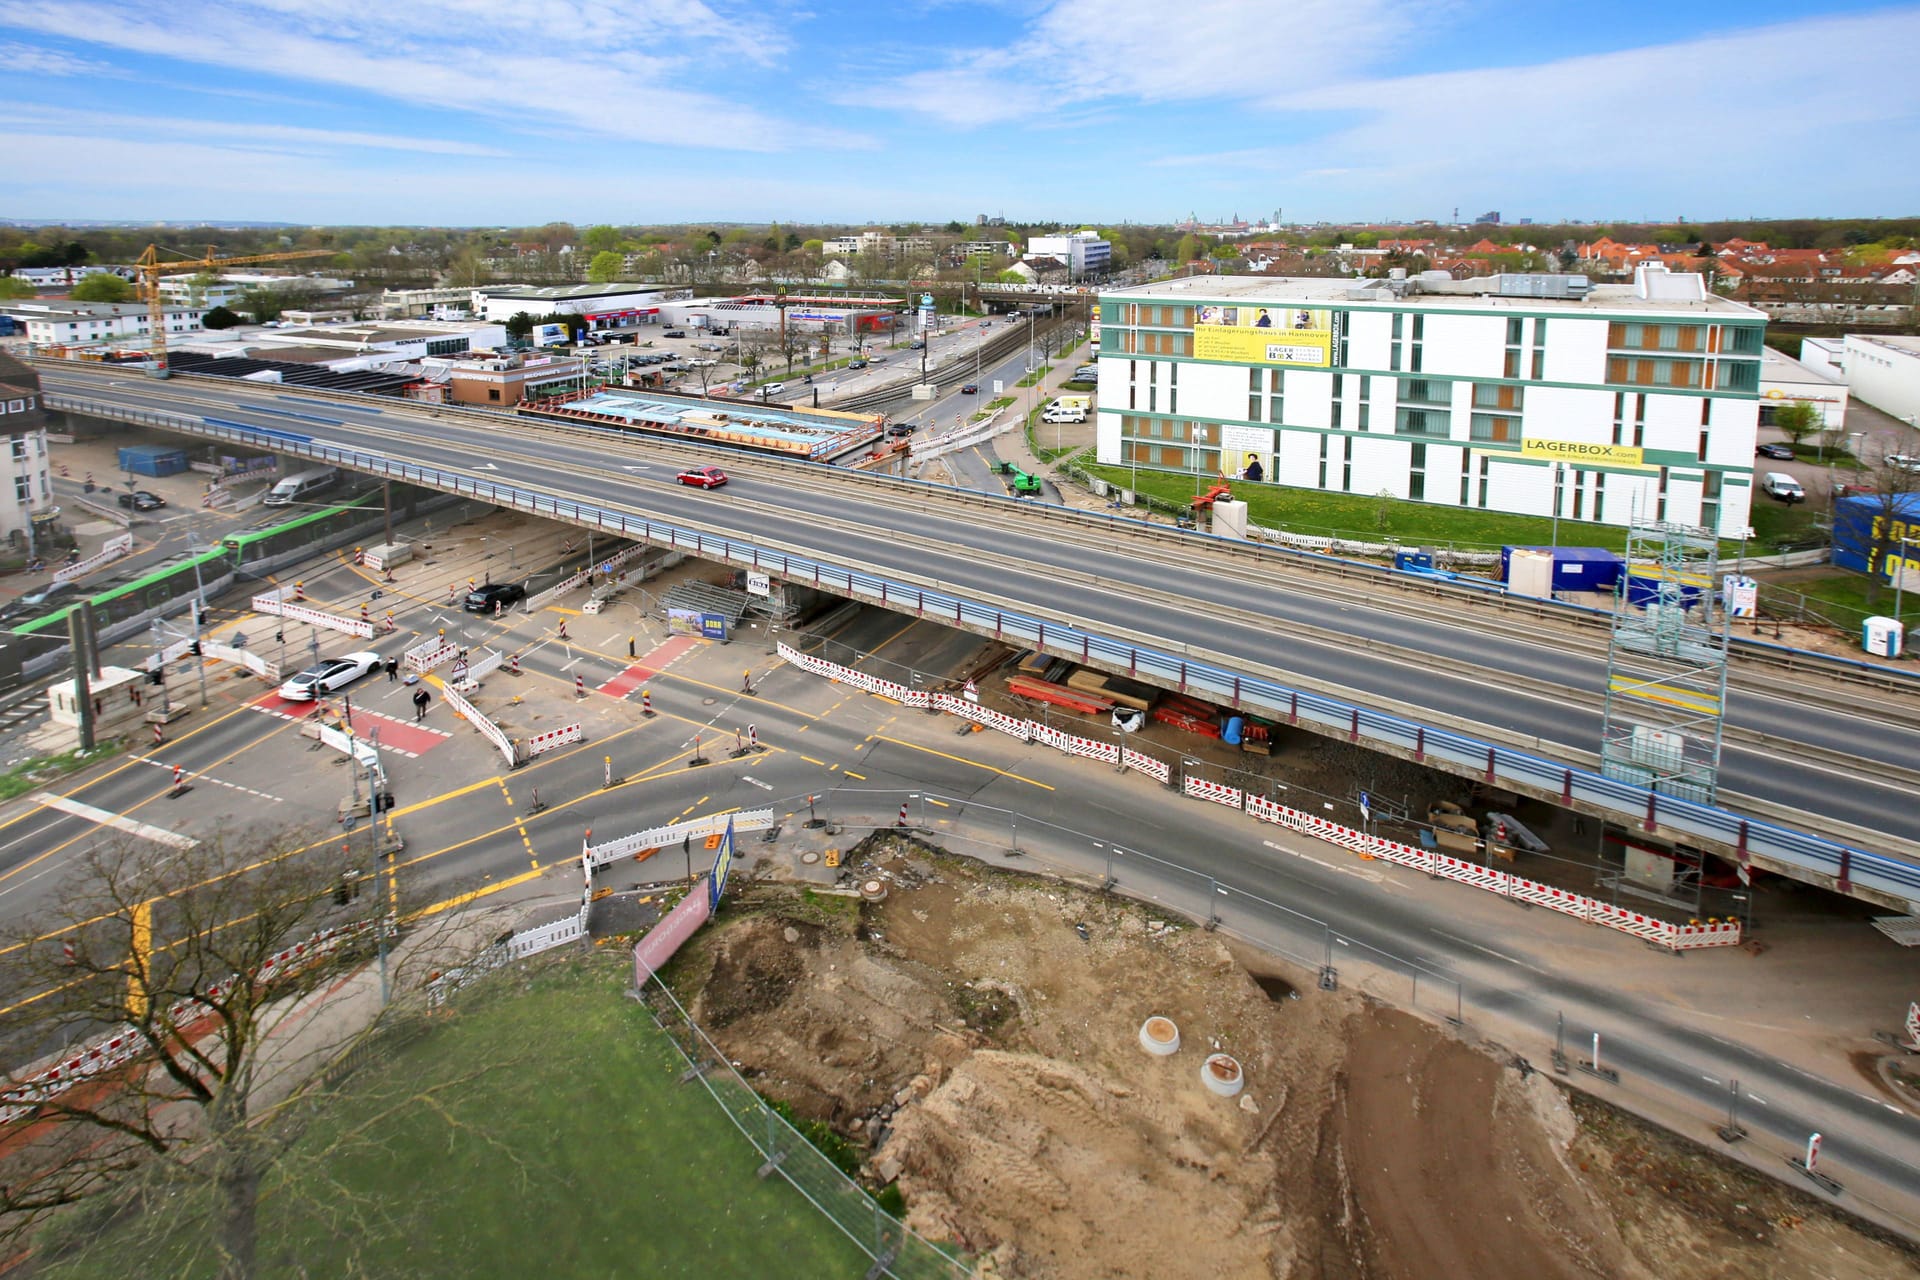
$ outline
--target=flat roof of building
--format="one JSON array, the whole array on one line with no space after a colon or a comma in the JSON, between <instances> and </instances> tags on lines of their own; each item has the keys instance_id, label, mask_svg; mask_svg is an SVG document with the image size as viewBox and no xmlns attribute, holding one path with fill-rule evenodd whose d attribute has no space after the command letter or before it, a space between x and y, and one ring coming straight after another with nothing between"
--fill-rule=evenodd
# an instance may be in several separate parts
<instances>
[{"instance_id":1,"label":"flat roof of building","mask_svg":"<svg viewBox=\"0 0 1920 1280\"><path fill-rule=\"evenodd\" d=\"M331 341L357 344L417 340L438 336L457 336L500 327L486 322L440 322L415 324L403 323L356 323L269 330L257 336L268 338Z\"/></svg>"},{"instance_id":2,"label":"flat roof of building","mask_svg":"<svg viewBox=\"0 0 1920 1280\"><path fill-rule=\"evenodd\" d=\"M1500 294L1497 276L1452 282L1433 289L1414 278L1404 298L1393 295L1384 281L1322 277L1247 276L1195 276L1100 292L1101 299L1186 300L1209 303L1339 306L1362 308L1461 310L1512 309L1533 314L1543 309L1604 312L1655 312L1669 314L1714 314L1762 319L1767 313L1730 299L1710 294L1698 300L1640 297L1633 284L1594 284L1583 299Z\"/></svg>"},{"instance_id":3,"label":"flat roof of building","mask_svg":"<svg viewBox=\"0 0 1920 1280\"><path fill-rule=\"evenodd\" d=\"M659 286L639 282L615 283L557 286L482 286L476 291L484 296L508 299L525 299L551 301L661 293L670 291Z\"/></svg>"},{"instance_id":4,"label":"flat roof of building","mask_svg":"<svg viewBox=\"0 0 1920 1280\"><path fill-rule=\"evenodd\" d=\"M562 405L561 411L620 421L633 428L760 451L819 460L831 458L874 439L880 433L883 417L828 410L797 410L726 400L698 399L607 389Z\"/></svg>"},{"instance_id":5,"label":"flat roof of building","mask_svg":"<svg viewBox=\"0 0 1920 1280\"><path fill-rule=\"evenodd\" d=\"M1763 347L1761 377L1765 382L1814 384L1828 386L1844 385L1842 379L1821 369L1803 364L1770 347Z\"/></svg>"},{"instance_id":6,"label":"flat roof of building","mask_svg":"<svg viewBox=\"0 0 1920 1280\"><path fill-rule=\"evenodd\" d=\"M1903 335L1861 334L1851 333L1846 335L1847 340L1866 342L1890 348L1907 355L1920 355L1920 337Z\"/></svg>"}]
</instances>

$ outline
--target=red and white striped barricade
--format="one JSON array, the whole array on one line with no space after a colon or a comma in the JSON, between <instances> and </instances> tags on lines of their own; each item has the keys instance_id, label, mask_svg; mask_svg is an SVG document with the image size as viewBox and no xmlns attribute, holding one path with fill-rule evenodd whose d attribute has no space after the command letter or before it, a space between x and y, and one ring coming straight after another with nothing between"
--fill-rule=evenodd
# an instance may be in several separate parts
<instances>
[{"instance_id":1,"label":"red and white striped barricade","mask_svg":"<svg viewBox=\"0 0 1920 1280\"><path fill-rule=\"evenodd\" d=\"M1733 920L1720 920L1707 923L1677 926L1670 944L1675 951L1739 945L1742 939L1740 922Z\"/></svg>"},{"instance_id":2,"label":"red and white striped barricade","mask_svg":"<svg viewBox=\"0 0 1920 1280\"><path fill-rule=\"evenodd\" d=\"M1185 795L1236 809L1242 808L1244 798L1242 790L1196 777L1185 777L1182 781L1182 790Z\"/></svg>"},{"instance_id":3,"label":"red and white striped barricade","mask_svg":"<svg viewBox=\"0 0 1920 1280\"><path fill-rule=\"evenodd\" d=\"M457 646L435 638L406 651L403 657L403 663L409 670L424 674L440 664L456 656L458 652Z\"/></svg>"},{"instance_id":4,"label":"red and white striped barricade","mask_svg":"<svg viewBox=\"0 0 1920 1280\"><path fill-rule=\"evenodd\" d=\"M1610 904L1597 903L1594 918L1596 922L1661 945L1669 945L1676 928L1662 920Z\"/></svg>"},{"instance_id":5,"label":"red and white striped barricade","mask_svg":"<svg viewBox=\"0 0 1920 1280\"><path fill-rule=\"evenodd\" d=\"M1509 893L1513 898L1584 920L1592 920L1596 900L1567 890L1514 876L1510 881Z\"/></svg>"},{"instance_id":6,"label":"red and white striped barricade","mask_svg":"<svg viewBox=\"0 0 1920 1280\"><path fill-rule=\"evenodd\" d=\"M1063 741L1057 745L1071 755L1097 760L1109 764L1117 763L1119 747L1113 742L1062 734Z\"/></svg>"},{"instance_id":7,"label":"red and white striped barricade","mask_svg":"<svg viewBox=\"0 0 1920 1280\"><path fill-rule=\"evenodd\" d=\"M526 756L531 757L567 745L584 741L584 730L580 722L535 735L526 740Z\"/></svg>"},{"instance_id":8,"label":"red and white striped barricade","mask_svg":"<svg viewBox=\"0 0 1920 1280\"><path fill-rule=\"evenodd\" d=\"M1129 748L1123 748L1124 767L1141 773L1162 783L1169 781L1171 776L1171 769L1169 763L1149 754L1137 752Z\"/></svg>"}]
</instances>

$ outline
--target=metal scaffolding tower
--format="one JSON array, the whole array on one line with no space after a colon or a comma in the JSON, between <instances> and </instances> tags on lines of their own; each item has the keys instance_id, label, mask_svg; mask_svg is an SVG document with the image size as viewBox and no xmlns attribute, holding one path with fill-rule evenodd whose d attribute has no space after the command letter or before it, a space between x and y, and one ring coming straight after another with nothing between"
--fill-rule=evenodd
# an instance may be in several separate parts
<instances>
[{"instance_id":1,"label":"metal scaffolding tower","mask_svg":"<svg viewBox=\"0 0 1920 1280\"><path fill-rule=\"evenodd\" d=\"M1702 803L1714 803L1717 791L1727 679L1728 618L1718 594L1718 539L1706 531L1681 524L1634 524L1628 530L1625 573L1615 600L1601 748L1602 774L1665 794Z\"/></svg>"}]
</instances>

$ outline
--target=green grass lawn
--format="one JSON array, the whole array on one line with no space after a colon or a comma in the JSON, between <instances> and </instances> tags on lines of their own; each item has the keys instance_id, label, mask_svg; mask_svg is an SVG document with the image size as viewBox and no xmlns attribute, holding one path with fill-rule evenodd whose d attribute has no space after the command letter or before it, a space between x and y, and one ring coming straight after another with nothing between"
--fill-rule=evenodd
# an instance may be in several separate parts
<instances>
[{"instance_id":1,"label":"green grass lawn","mask_svg":"<svg viewBox=\"0 0 1920 1280\"><path fill-rule=\"evenodd\" d=\"M270 1185L261 1220L261 1277L452 1275L476 1280L546 1277L844 1277L863 1275L871 1261L784 1180L756 1178L759 1157L702 1086L679 1083L683 1063L644 1009L622 996L626 970L610 955L491 977L459 1001L464 1011L343 1084L340 1104L312 1124ZM138 1258L115 1252L114 1237L42 1274L70 1278L122 1275L212 1276L212 1261L187 1258L194 1225L185 1194L167 1199L169 1220L180 1224L170 1242L144 1241ZM446 1095L447 1115L404 1102L423 1086L503 1056L507 1066ZM318 1162L339 1134L363 1131L376 1140L356 1140ZM308 1196L328 1211L307 1212Z\"/></svg>"},{"instance_id":2,"label":"green grass lawn","mask_svg":"<svg viewBox=\"0 0 1920 1280\"><path fill-rule=\"evenodd\" d=\"M10 799L44 787L60 778L104 760L118 753L123 745L117 740L111 740L84 751L78 749L50 756L27 759L0 774L0 800Z\"/></svg>"},{"instance_id":3,"label":"green grass lawn","mask_svg":"<svg viewBox=\"0 0 1920 1280\"><path fill-rule=\"evenodd\" d=\"M1896 595L1892 586L1882 581L1876 594L1869 596L1870 583L1866 575L1828 567L1817 577L1796 577L1791 583L1765 587L1762 597L1771 604L1782 603L1782 596L1798 593L1808 598L1807 607L1847 631L1856 631L1867 616L1894 616ZM1900 601L1900 621L1909 626L1920 625L1920 592L1903 592Z\"/></svg>"},{"instance_id":4,"label":"green grass lawn","mask_svg":"<svg viewBox=\"0 0 1920 1280\"><path fill-rule=\"evenodd\" d=\"M1239 484L1234 494L1247 500L1251 522L1303 534L1376 542L1396 540L1408 545L1447 546L1470 550L1496 550L1503 545L1548 545L1553 539L1553 521L1544 518L1262 484ZM1101 465L1086 468L1089 473L1185 509L1193 497L1218 479L1200 476L1198 490L1193 474L1139 470L1136 482L1130 468ZM1559 544L1625 549L1624 529L1565 520L1559 522Z\"/></svg>"}]
</instances>

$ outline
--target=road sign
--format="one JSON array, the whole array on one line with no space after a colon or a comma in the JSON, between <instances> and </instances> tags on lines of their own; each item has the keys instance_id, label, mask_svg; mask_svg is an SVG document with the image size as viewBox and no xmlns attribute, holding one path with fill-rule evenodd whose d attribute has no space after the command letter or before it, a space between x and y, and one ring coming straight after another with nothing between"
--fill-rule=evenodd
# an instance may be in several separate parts
<instances>
[{"instance_id":1,"label":"road sign","mask_svg":"<svg viewBox=\"0 0 1920 1280\"><path fill-rule=\"evenodd\" d=\"M1359 794L1358 803L1363 819L1367 821L1371 820L1369 792L1363 790Z\"/></svg>"}]
</instances>

